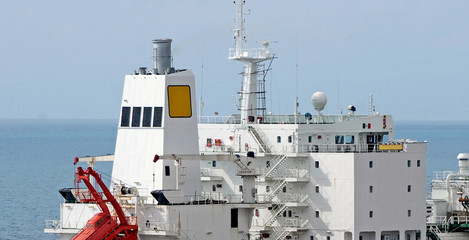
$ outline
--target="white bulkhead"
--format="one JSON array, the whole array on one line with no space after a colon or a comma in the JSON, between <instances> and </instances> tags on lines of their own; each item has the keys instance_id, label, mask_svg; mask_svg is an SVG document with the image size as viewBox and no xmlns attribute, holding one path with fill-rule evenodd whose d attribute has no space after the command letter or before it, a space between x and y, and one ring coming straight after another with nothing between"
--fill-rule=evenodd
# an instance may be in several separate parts
<instances>
[{"instance_id":1,"label":"white bulkhead","mask_svg":"<svg viewBox=\"0 0 469 240\"><path fill-rule=\"evenodd\" d=\"M125 184L137 187L140 194L149 194L153 190L180 190L188 194L200 193L200 182L199 161L164 159L157 159L160 155L198 155L198 135L197 131L194 77L191 71L186 70L164 75L147 74L141 75L127 75L125 79L120 120L118 130L112 178L121 180Z\"/></svg>"}]
</instances>

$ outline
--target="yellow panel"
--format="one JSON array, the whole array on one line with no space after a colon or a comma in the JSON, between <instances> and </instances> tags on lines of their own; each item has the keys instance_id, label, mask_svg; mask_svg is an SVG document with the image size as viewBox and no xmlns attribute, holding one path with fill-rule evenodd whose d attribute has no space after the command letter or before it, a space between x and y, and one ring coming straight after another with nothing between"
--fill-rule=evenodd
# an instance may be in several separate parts
<instances>
[{"instance_id":1,"label":"yellow panel","mask_svg":"<svg viewBox=\"0 0 469 240\"><path fill-rule=\"evenodd\" d=\"M379 150L403 150L403 145L401 144L395 144L391 145L379 145Z\"/></svg>"},{"instance_id":2,"label":"yellow panel","mask_svg":"<svg viewBox=\"0 0 469 240\"><path fill-rule=\"evenodd\" d=\"M168 94L169 116L175 118L181 117L182 118L188 118L192 116L191 106L191 102L190 87L186 85L181 86L177 86L173 85L174 86L168 86Z\"/></svg>"}]
</instances>

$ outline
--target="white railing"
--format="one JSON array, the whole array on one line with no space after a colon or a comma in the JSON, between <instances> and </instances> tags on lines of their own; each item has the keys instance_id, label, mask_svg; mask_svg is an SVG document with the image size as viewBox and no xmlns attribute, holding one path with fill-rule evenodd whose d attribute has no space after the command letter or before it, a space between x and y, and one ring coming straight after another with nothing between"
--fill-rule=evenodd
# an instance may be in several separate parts
<instances>
[{"instance_id":1,"label":"white railing","mask_svg":"<svg viewBox=\"0 0 469 240\"><path fill-rule=\"evenodd\" d=\"M454 173L453 171L435 171L434 174L434 176L433 180L446 180L447 176Z\"/></svg>"},{"instance_id":2,"label":"white railing","mask_svg":"<svg viewBox=\"0 0 469 240\"><path fill-rule=\"evenodd\" d=\"M198 116L198 123L209 124L240 124L240 119L236 118L233 116Z\"/></svg>"},{"instance_id":3,"label":"white railing","mask_svg":"<svg viewBox=\"0 0 469 240\"><path fill-rule=\"evenodd\" d=\"M79 221L70 221L52 220L46 220L46 225L45 229L81 229L81 226L79 226L81 222Z\"/></svg>"},{"instance_id":4,"label":"white railing","mask_svg":"<svg viewBox=\"0 0 469 240\"><path fill-rule=\"evenodd\" d=\"M346 115L324 115L320 117L316 115L309 117L302 115L297 115L295 120L295 115L264 115L262 119L252 123L263 124L321 124L332 124L347 121L359 119L364 119L373 118L368 115L352 115L354 116ZM198 123L211 124L241 124L240 115L233 115L229 116L198 116Z\"/></svg>"},{"instance_id":5,"label":"white railing","mask_svg":"<svg viewBox=\"0 0 469 240\"><path fill-rule=\"evenodd\" d=\"M303 221L301 218L295 218L289 217L287 218L278 218L277 220L281 226L286 227L291 227L296 228L300 227Z\"/></svg>"},{"instance_id":6,"label":"white railing","mask_svg":"<svg viewBox=\"0 0 469 240\"><path fill-rule=\"evenodd\" d=\"M277 196L280 202L287 203L299 203L303 202L307 199L308 195L307 194L297 193L291 194L293 193L278 193Z\"/></svg>"},{"instance_id":7,"label":"white railing","mask_svg":"<svg viewBox=\"0 0 469 240\"><path fill-rule=\"evenodd\" d=\"M62 228L59 220L46 220L46 225L45 229L60 229Z\"/></svg>"},{"instance_id":8,"label":"white railing","mask_svg":"<svg viewBox=\"0 0 469 240\"><path fill-rule=\"evenodd\" d=\"M246 49L230 48L229 51L229 59L248 58L261 58L259 59L269 58L273 57L273 55L270 50L271 49L265 48L254 48Z\"/></svg>"},{"instance_id":9,"label":"white railing","mask_svg":"<svg viewBox=\"0 0 469 240\"><path fill-rule=\"evenodd\" d=\"M448 223L455 224L469 223L469 216L451 216L448 221Z\"/></svg>"},{"instance_id":10,"label":"white railing","mask_svg":"<svg viewBox=\"0 0 469 240\"><path fill-rule=\"evenodd\" d=\"M250 174L257 175L262 175L263 171L260 166L256 166L255 168L243 169L238 168L237 170L237 174L242 175Z\"/></svg>"},{"instance_id":11,"label":"white railing","mask_svg":"<svg viewBox=\"0 0 469 240\"><path fill-rule=\"evenodd\" d=\"M177 224L174 224L166 222L148 221L146 221L144 226L141 227L141 230L153 230L157 232L162 231L169 233L169 235L175 235L177 232Z\"/></svg>"},{"instance_id":12,"label":"white railing","mask_svg":"<svg viewBox=\"0 0 469 240\"><path fill-rule=\"evenodd\" d=\"M205 168L201 168L201 176L206 177L223 177L223 174L222 169L217 169Z\"/></svg>"},{"instance_id":13,"label":"white railing","mask_svg":"<svg viewBox=\"0 0 469 240\"><path fill-rule=\"evenodd\" d=\"M308 175L309 171L306 169L286 169L281 173L281 177L284 178L304 178L308 177Z\"/></svg>"},{"instance_id":14,"label":"white railing","mask_svg":"<svg viewBox=\"0 0 469 240\"><path fill-rule=\"evenodd\" d=\"M282 152L291 153L358 153L375 152L404 151L402 150L379 150L379 145L384 144L382 143L378 144L318 144L296 145L283 146Z\"/></svg>"},{"instance_id":15,"label":"white railing","mask_svg":"<svg viewBox=\"0 0 469 240\"><path fill-rule=\"evenodd\" d=\"M191 205L208 204L213 202L211 201L217 201L229 203L241 203L242 201L242 195L238 194L224 194L220 192L202 192L202 195L190 196L191 195L185 196L190 199L189 204Z\"/></svg>"}]
</instances>

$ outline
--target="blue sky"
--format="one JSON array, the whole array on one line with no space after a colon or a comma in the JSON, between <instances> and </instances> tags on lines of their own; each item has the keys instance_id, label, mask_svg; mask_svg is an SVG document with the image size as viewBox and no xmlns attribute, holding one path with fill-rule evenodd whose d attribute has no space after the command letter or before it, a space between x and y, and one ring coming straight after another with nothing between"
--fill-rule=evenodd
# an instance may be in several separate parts
<instances>
[{"instance_id":1,"label":"blue sky","mask_svg":"<svg viewBox=\"0 0 469 240\"><path fill-rule=\"evenodd\" d=\"M376 111L393 115L394 120L454 120L469 121L469 108L467 103L469 84L469 1L402 0L386 1L260 1L248 0L245 8L253 10L246 20L248 47L257 47L256 40L273 40L277 58L273 63L272 75L267 78L267 108L275 114L290 114L294 112L296 63L298 67L300 113L314 112L309 98L315 91L324 91L329 101L323 113L334 114L351 104L357 107L357 113L367 114L369 107L369 93L373 94ZM152 38L173 38L174 67L191 69L195 73L200 98L201 68L203 63L203 97L205 104L204 113L209 116L215 111L225 116L236 111L233 100L240 89L242 64L227 60L228 49L234 45L232 29L234 25L235 7L232 1L209 0L199 1L130 1L118 0L88 1L0 1L0 97L0 118L93 118L118 119L124 76L141 66L152 67Z\"/></svg>"}]
</instances>

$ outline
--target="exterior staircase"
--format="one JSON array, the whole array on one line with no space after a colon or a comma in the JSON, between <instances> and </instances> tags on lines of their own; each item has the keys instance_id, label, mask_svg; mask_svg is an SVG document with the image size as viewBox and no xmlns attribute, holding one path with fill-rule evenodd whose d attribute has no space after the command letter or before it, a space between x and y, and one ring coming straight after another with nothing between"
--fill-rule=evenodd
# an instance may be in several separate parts
<instances>
[{"instance_id":1,"label":"exterior staircase","mask_svg":"<svg viewBox=\"0 0 469 240\"><path fill-rule=\"evenodd\" d=\"M286 237L290 232L286 230L282 227L281 227L278 226L273 228L273 236L269 237L272 239L276 240L285 239Z\"/></svg>"},{"instance_id":2,"label":"exterior staircase","mask_svg":"<svg viewBox=\"0 0 469 240\"><path fill-rule=\"evenodd\" d=\"M273 225L271 224L274 223L278 215L280 214L288 208L286 205L277 205L277 207L270 212L272 212L271 215L265 218L264 219L264 225L269 227Z\"/></svg>"},{"instance_id":3,"label":"exterior staircase","mask_svg":"<svg viewBox=\"0 0 469 240\"><path fill-rule=\"evenodd\" d=\"M266 153L270 152L270 149L266 143L260 135L258 131L254 127L250 126L248 126L248 131L253 137L260 147L262 151L262 152Z\"/></svg>"},{"instance_id":4,"label":"exterior staircase","mask_svg":"<svg viewBox=\"0 0 469 240\"><path fill-rule=\"evenodd\" d=\"M264 202L271 202L274 197L277 196L278 192L284 187L286 186L286 180L284 179L279 179L274 182L271 192L270 193L270 194L265 197Z\"/></svg>"},{"instance_id":5,"label":"exterior staircase","mask_svg":"<svg viewBox=\"0 0 469 240\"><path fill-rule=\"evenodd\" d=\"M267 172L266 171L265 178L269 178L272 177L273 174L278 171L279 167L286 161L287 157L284 155L277 155L272 161L270 168Z\"/></svg>"}]
</instances>

